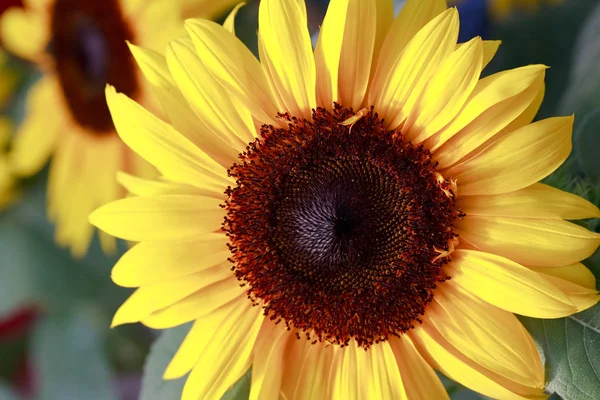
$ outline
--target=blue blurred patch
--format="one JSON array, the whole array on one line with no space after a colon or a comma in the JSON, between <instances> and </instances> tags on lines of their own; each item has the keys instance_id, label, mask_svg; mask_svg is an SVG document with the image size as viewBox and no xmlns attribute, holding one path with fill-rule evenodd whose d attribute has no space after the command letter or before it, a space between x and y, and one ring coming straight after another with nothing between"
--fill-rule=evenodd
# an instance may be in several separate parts
<instances>
[{"instance_id":1,"label":"blue blurred patch","mask_svg":"<svg viewBox=\"0 0 600 400\"><path fill-rule=\"evenodd\" d=\"M490 23L488 9L488 0L461 0L456 4L460 17L460 25L459 42L465 42L477 36L481 36L484 40L488 38Z\"/></svg>"}]
</instances>

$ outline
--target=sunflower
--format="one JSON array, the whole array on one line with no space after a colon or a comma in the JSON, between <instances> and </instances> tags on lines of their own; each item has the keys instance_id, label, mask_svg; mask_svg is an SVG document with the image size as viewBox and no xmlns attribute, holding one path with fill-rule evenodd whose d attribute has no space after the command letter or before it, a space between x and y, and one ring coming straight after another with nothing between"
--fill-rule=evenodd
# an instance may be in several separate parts
<instances>
[{"instance_id":1,"label":"sunflower","mask_svg":"<svg viewBox=\"0 0 600 400\"><path fill-rule=\"evenodd\" d=\"M165 57L139 47L132 47L135 58L166 106L169 124L112 87L107 88L108 105L122 140L161 172L160 179L145 179L120 173L119 180L133 196L103 206L89 216L92 223L109 234L138 243L115 264L111 278L121 286L138 288L116 313L112 325L139 322L159 330L195 321L163 376L168 380L188 375L182 395L184 400L217 399L252 366L251 399L438 399L449 398L434 369L480 393L494 398L545 399L543 366L531 337L514 314L543 318L560 318L586 309L598 301L594 277L579 261L591 255L600 243L600 236L566 220L600 217L600 210L580 197L537 183L563 163L570 152L573 116L552 118L531 123L543 98L545 65L531 65L479 78L499 45L476 38L457 47L459 16L441 0L409 0L394 21L391 0L338 0L330 2L315 50L311 47L305 4L300 0L261 0L259 12L259 62L227 27L199 19L185 21L188 37L170 41Z\"/></svg>"},{"instance_id":2,"label":"sunflower","mask_svg":"<svg viewBox=\"0 0 600 400\"><path fill-rule=\"evenodd\" d=\"M27 101L26 118L16 133L9 162L17 176L29 176L39 171L52 155L48 188L48 208L50 218L57 224L56 239L59 244L71 247L74 256L85 255L94 231L87 219L88 214L100 205L124 195L114 178L116 171L122 170L141 175L154 174L153 169L130 151L121 141L115 131L105 99L104 88L107 82L156 112L161 108L154 100L129 51L126 40L162 52L168 41L183 34L182 23L185 10L177 0L114 0L92 1L66 0L25 0L25 8L10 8L0 22L3 41L10 51L37 64L44 75L31 91ZM111 251L115 245L114 239L101 233L101 244L106 251ZM229 3L216 3L223 7L211 7L211 13L222 11ZM209 18L214 14L200 14ZM193 5L194 1L188 0L186 4Z\"/></svg>"}]
</instances>

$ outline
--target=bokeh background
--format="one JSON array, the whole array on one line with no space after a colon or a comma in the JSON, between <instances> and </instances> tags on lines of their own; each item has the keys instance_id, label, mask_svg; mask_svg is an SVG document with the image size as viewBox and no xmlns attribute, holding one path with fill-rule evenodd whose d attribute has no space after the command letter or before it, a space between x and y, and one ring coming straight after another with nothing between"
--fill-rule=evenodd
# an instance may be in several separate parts
<instances>
[{"instance_id":1,"label":"bokeh background","mask_svg":"<svg viewBox=\"0 0 600 400\"><path fill-rule=\"evenodd\" d=\"M162 334L137 324L109 329L112 314L131 292L110 282L110 269L126 247L122 242L116 254L107 256L102 253L96 237L86 258L75 260L69 252L56 246L53 239L54 227L46 220L45 195L47 173L47 169L32 178L15 183L15 197L0 213L0 400L38 399L45 400L177 400L181 391L182 380L165 382L160 379L163 369L188 329L185 325ZM574 150L568 162L545 181L553 186L576 193L600 206L600 0L533 1L529 0L463 0L456 2L461 14L461 42L477 35L503 41L496 57L486 70L486 74L533 63L548 64L546 98L536 119L575 113ZM600 308L595 307L569 318L545 321L523 318L523 322L536 339L547 369L548 387L555 398L600 400ZM23 116L25 94L40 75L33 66L9 54L0 55L0 110L2 115L0 145L9 150L12 127L18 125ZM256 54L257 0L251 0L239 13L236 23L237 34ZM316 34L328 1L308 0L310 30ZM225 396L229 399L248 399L249 374ZM482 397L445 380L453 399L477 399ZM595 254L586 264L600 280L600 254ZM598 232L600 228L598 221L587 221L587 227ZM0 11L20 0L0 1ZM404 3L397 0L397 10Z\"/></svg>"}]
</instances>

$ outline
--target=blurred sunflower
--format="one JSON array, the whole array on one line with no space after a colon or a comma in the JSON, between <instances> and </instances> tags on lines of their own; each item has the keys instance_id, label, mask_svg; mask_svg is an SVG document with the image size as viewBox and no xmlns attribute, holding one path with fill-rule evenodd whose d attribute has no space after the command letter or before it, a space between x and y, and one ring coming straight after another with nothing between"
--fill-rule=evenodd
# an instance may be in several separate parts
<instances>
[{"instance_id":1,"label":"blurred sunflower","mask_svg":"<svg viewBox=\"0 0 600 400\"><path fill-rule=\"evenodd\" d=\"M188 20L185 25L190 37L171 41L165 58L149 50L133 47L134 57L164 102L170 125L110 86L106 96L117 130L125 143L160 170L161 179L149 180L122 174L118 178L134 196L107 204L90 215L91 222L111 235L138 242L115 266L111 277L119 285L138 288L116 313L113 325L140 321L157 330L196 321L163 376L168 380L188 375L182 399L217 399L252 366L251 399L411 399L449 398L434 369L476 391L495 398L544 399L544 370L532 339L513 313L540 318L560 318L590 307L598 301L594 277L579 261L593 253L600 243L600 236L566 220L599 217L600 210L581 198L537 182L563 163L571 149L572 116L531 122L543 98L545 65L531 65L480 78L481 71L495 54L499 44L476 38L458 47L459 15L442 0L409 0L394 21L391 0L335 0L330 3L314 53L311 45L303 0L261 0L259 12L260 63L227 27L204 20Z\"/></svg>"},{"instance_id":2,"label":"blurred sunflower","mask_svg":"<svg viewBox=\"0 0 600 400\"><path fill-rule=\"evenodd\" d=\"M159 108L150 95L148 85L141 76L129 51L126 40L162 52L168 40L183 34L182 23L186 9L176 0L115 0L93 1L65 0L25 0L25 8L12 8L6 11L0 22L1 37L7 49L28 60L36 62L44 76L31 90L27 103L26 116L15 136L9 161L15 173L20 176L28 176L38 172L53 154L48 187L48 206L50 218L57 224L56 239L59 244L71 247L74 256L85 255L93 234L93 228L87 220L87 215L96 207L123 195L114 178L116 171L123 170L142 175L153 174L153 169L132 153L116 135L104 95L104 86L109 82L131 97L155 111ZM116 243L109 235L100 234L101 244L106 251L111 251ZM221 2L219 7L210 6L211 14L205 13L197 16L209 17L227 7L231 2ZM204 4L206 0L188 1L187 5Z\"/></svg>"}]
</instances>

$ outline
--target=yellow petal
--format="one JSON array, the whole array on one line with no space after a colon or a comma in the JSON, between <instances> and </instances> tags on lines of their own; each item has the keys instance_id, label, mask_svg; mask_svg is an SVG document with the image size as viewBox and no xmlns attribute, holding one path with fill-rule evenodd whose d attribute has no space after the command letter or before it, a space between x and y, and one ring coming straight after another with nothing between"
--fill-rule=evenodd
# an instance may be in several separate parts
<instances>
[{"instance_id":1,"label":"yellow petal","mask_svg":"<svg viewBox=\"0 0 600 400\"><path fill-rule=\"evenodd\" d=\"M488 140L465 156L463 158L460 162L464 162L472 158L474 158L485 151L491 144L500 140L514 131L531 123L537 114L544 98L545 92L545 84L543 84L532 102L520 115L492 137L488 139Z\"/></svg>"},{"instance_id":2,"label":"yellow petal","mask_svg":"<svg viewBox=\"0 0 600 400\"><path fill-rule=\"evenodd\" d=\"M197 56L192 42L187 39L180 39L170 42L166 57L168 66L179 88L187 100L190 106L200 120L207 125L208 130L202 134L211 136L211 140L206 140L204 150L214 158L223 159L222 165L231 165L237 160L237 156L253 138L246 124L233 105L227 94L200 61Z\"/></svg>"},{"instance_id":3,"label":"yellow petal","mask_svg":"<svg viewBox=\"0 0 600 400\"><path fill-rule=\"evenodd\" d=\"M590 289L596 289L596 278L592 272L582 263L575 263L567 266L551 267L544 267L534 266L527 267L539 273L541 273L565 280L582 287Z\"/></svg>"},{"instance_id":4,"label":"yellow petal","mask_svg":"<svg viewBox=\"0 0 600 400\"><path fill-rule=\"evenodd\" d=\"M384 73L390 70L396 62L396 58L400 55L406 46L421 29L433 19L447 9L446 0L434 0L430 1L414 0L408 0L387 31L385 38L381 47L377 64L377 73ZM387 7L389 15L393 15L393 7L391 12ZM386 7L381 7L381 11L384 12Z\"/></svg>"},{"instance_id":5,"label":"yellow petal","mask_svg":"<svg viewBox=\"0 0 600 400\"><path fill-rule=\"evenodd\" d=\"M226 391L230 387L247 371L250 366L254 344L264 318L261 307L254 307L250 301L245 301L243 305L239 306L230 313L209 340L205 348L201 353L185 384L181 400L214 399L220 399Z\"/></svg>"},{"instance_id":6,"label":"yellow petal","mask_svg":"<svg viewBox=\"0 0 600 400\"><path fill-rule=\"evenodd\" d=\"M457 200L457 207L464 211L467 215L531 218L576 220L577 219L600 218L600 210L590 202L578 196L541 183L537 183L526 188L512 192L496 195L461 196Z\"/></svg>"},{"instance_id":7,"label":"yellow petal","mask_svg":"<svg viewBox=\"0 0 600 400\"><path fill-rule=\"evenodd\" d=\"M201 271L207 275L210 274L206 280L206 286L187 297L163 309L154 311L140 321L145 325L154 329L163 329L180 325L201 318L225 304L231 302L239 302L239 300L247 299L247 295L237 279L232 276L231 267L229 263L224 263L220 265Z\"/></svg>"},{"instance_id":8,"label":"yellow petal","mask_svg":"<svg viewBox=\"0 0 600 400\"><path fill-rule=\"evenodd\" d=\"M26 8L28 8L36 10L41 10L48 7L49 1L51 0L23 0L23 4L24 4Z\"/></svg>"},{"instance_id":9,"label":"yellow petal","mask_svg":"<svg viewBox=\"0 0 600 400\"><path fill-rule=\"evenodd\" d=\"M180 0L183 10L184 17L193 18L203 18L216 20L222 17L226 11L235 5L240 0L221 0L217 1L211 0Z\"/></svg>"},{"instance_id":10,"label":"yellow petal","mask_svg":"<svg viewBox=\"0 0 600 400\"><path fill-rule=\"evenodd\" d=\"M246 299L241 299L237 302L229 302L208 314L200 318L195 322L173 358L165 370L163 377L165 379L177 379L187 374L196 364L201 353L203 353L215 332L219 330L226 319L236 308L244 308L248 300Z\"/></svg>"},{"instance_id":11,"label":"yellow petal","mask_svg":"<svg viewBox=\"0 0 600 400\"><path fill-rule=\"evenodd\" d=\"M243 43L225 28L211 21L195 19L186 21L185 26L195 46L199 58L207 70L234 96L247 107L253 116L263 123L276 125L275 118L278 111L284 111L278 109L264 71L258 61Z\"/></svg>"},{"instance_id":12,"label":"yellow petal","mask_svg":"<svg viewBox=\"0 0 600 400\"><path fill-rule=\"evenodd\" d=\"M369 374L368 366L362 356L362 352L357 347L354 341L351 341L350 345L344 348L340 348L335 352L330 375L332 391L331 396L331 400L355 400L367 393L360 393L361 383L365 378L365 375Z\"/></svg>"},{"instance_id":13,"label":"yellow petal","mask_svg":"<svg viewBox=\"0 0 600 400\"><path fill-rule=\"evenodd\" d=\"M182 37L185 33L182 23L182 10L179 1L165 0L155 0L151 1L142 1L134 14L129 17L135 23L136 43L142 46L162 53L170 40L175 38ZM158 34L157 27L161 27Z\"/></svg>"},{"instance_id":14,"label":"yellow petal","mask_svg":"<svg viewBox=\"0 0 600 400\"><path fill-rule=\"evenodd\" d=\"M239 2L241 3L237 4L227 17L223 23L223 27L235 35L235 19L240 8L244 6L247 3L243 2Z\"/></svg>"},{"instance_id":15,"label":"yellow petal","mask_svg":"<svg viewBox=\"0 0 600 400\"><path fill-rule=\"evenodd\" d=\"M227 247L228 239L223 233L211 233L183 240L171 241L145 241L137 244L124 254L112 269L111 277L118 285L126 287L136 287L159 283L164 281L189 275L225 262L231 254Z\"/></svg>"},{"instance_id":16,"label":"yellow petal","mask_svg":"<svg viewBox=\"0 0 600 400\"><path fill-rule=\"evenodd\" d=\"M385 342L375 344L367 351L357 346L355 341L351 340L349 346L340 349L336 352L333 365L338 367L331 370L332 390L332 400L368 399L372 398L391 399L406 399L403 384L395 357L389 343Z\"/></svg>"},{"instance_id":17,"label":"yellow petal","mask_svg":"<svg viewBox=\"0 0 600 400\"><path fill-rule=\"evenodd\" d=\"M360 377L367 378L362 390L366 395L364 398L375 399L373 398L394 399L408 398L400 372L397 360L389 342L381 342L372 346L368 352L358 347L357 352L362 352L362 357L366 362L365 368L368 374L365 376L360 371L357 379L361 381Z\"/></svg>"},{"instance_id":18,"label":"yellow petal","mask_svg":"<svg viewBox=\"0 0 600 400\"><path fill-rule=\"evenodd\" d=\"M411 399L438 399L440 400L449 399L448 394L442 383L430 365L423 358L419 353L408 335L404 335L398 339L394 338L390 339L390 344L395 354L406 393L404 398Z\"/></svg>"},{"instance_id":19,"label":"yellow petal","mask_svg":"<svg viewBox=\"0 0 600 400\"><path fill-rule=\"evenodd\" d=\"M12 144L12 148L9 154L9 163L16 174L23 176L29 176L38 172L45 164L55 148L59 135L66 125L59 103L58 107L48 107L48 104L55 104L60 91L57 81L51 76L46 76L32 87L27 99L25 118L17 129Z\"/></svg>"},{"instance_id":20,"label":"yellow petal","mask_svg":"<svg viewBox=\"0 0 600 400\"><path fill-rule=\"evenodd\" d=\"M30 11L19 7L12 7L4 12L0 21L0 32L3 46L11 52L25 59L32 61L38 61L38 59L44 52L49 36L47 24L43 17L43 13L34 11Z\"/></svg>"},{"instance_id":21,"label":"yellow petal","mask_svg":"<svg viewBox=\"0 0 600 400\"><path fill-rule=\"evenodd\" d=\"M371 72L377 29L377 2L372 0L346 0L347 6L347 12L339 64L338 86L339 90L339 101L346 107L352 107L355 111L362 105L369 83Z\"/></svg>"},{"instance_id":22,"label":"yellow petal","mask_svg":"<svg viewBox=\"0 0 600 400\"><path fill-rule=\"evenodd\" d=\"M544 371L542 363L532 338L515 316L511 313L495 307L473 296L466 294L455 281L451 279L439 286L436 290L432 304L428 305L427 312L423 317L455 348L467 357L482 366L510 380L528 386L544 388ZM482 264L481 268L488 264Z\"/></svg>"},{"instance_id":23,"label":"yellow petal","mask_svg":"<svg viewBox=\"0 0 600 400\"><path fill-rule=\"evenodd\" d=\"M394 0L376 0L376 9L377 15L375 43L373 53L373 58L371 70L371 78L374 74L380 55L383 44L390 30L395 18L394 7Z\"/></svg>"},{"instance_id":24,"label":"yellow petal","mask_svg":"<svg viewBox=\"0 0 600 400\"><path fill-rule=\"evenodd\" d=\"M484 194L489 195L507 193L527 187L539 181L551 173L562 164L569 154L572 148L571 141L573 117L557 117L543 120L524 126L490 145L483 151L476 156L449 169L441 171L444 176L456 178L460 195L477 195Z\"/></svg>"},{"instance_id":25,"label":"yellow petal","mask_svg":"<svg viewBox=\"0 0 600 400\"><path fill-rule=\"evenodd\" d=\"M382 42L393 19L393 3L389 0L366 1L362 0L336 0L329 3L325 18L322 25L315 52L315 58L317 73L317 105L330 109L334 101L357 110L363 102L379 53Z\"/></svg>"},{"instance_id":26,"label":"yellow petal","mask_svg":"<svg viewBox=\"0 0 600 400\"><path fill-rule=\"evenodd\" d=\"M402 52L398 52L394 49L390 60L382 60L378 64L368 96L368 103L373 104L380 116L385 119L388 127L395 128L402 123L413 108L416 101L421 94L426 84L441 62L454 50L458 34L458 13L454 7L437 16L418 32ZM390 67L382 70L383 65Z\"/></svg>"},{"instance_id":27,"label":"yellow petal","mask_svg":"<svg viewBox=\"0 0 600 400\"><path fill-rule=\"evenodd\" d=\"M483 59L482 70L491 62L500 46L501 41L497 40L483 40Z\"/></svg>"},{"instance_id":28,"label":"yellow petal","mask_svg":"<svg viewBox=\"0 0 600 400\"><path fill-rule=\"evenodd\" d=\"M223 200L227 197L223 193L217 192L210 189L202 189L197 187L164 180L154 180L141 178L119 171L116 176L116 180L120 184L131 194L138 196L151 196L163 194L184 194L205 196Z\"/></svg>"},{"instance_id":29,"label":"yellow petal","mask_svg":"<svg viewBox=\"0 0 600 400\"><path fill-rule=\"evenodd\" d=\"M578 225L560 220L511 218L503 217L467 216L463 220L455 221L456 231L464 240L482 250L502 256L524 265L557 266L572 264L588 257L594 252L600 243L600 234L589 231Z\"/></svg>"},{"instance_id":30,"label":"yellow petal","mask_svg":"<svg viewBox=\"0 0 600 400\"><path fill-rule=\"evenodd\" d=\"M48 194L56 197L48 198L49 209L57 210L52 216L57 227L55 234L56 242L61 246L71 248L72 255L76 258L81 258L86 252L93 234L93 228L87 220L88 214L103 201L103 193L98 191L106 181L101 177L105 170L98 168L99 164L105 166L108 171L115 167L115 158L108 150L117 150L111 146L107 148L103 145L107 143L117 143L109 138L96 143L88 137L81 131L71 131L78 128L71 127L69 131L63 133L60 146L56 146L59 153L64 143L69 141L72 146L67 147L76 153L71 160L69 175L62 192L58 192L55 188L49 189ZM55 186L55 182L49 180L49 187ZM65 201L65 193L68 193L68 201ZM71 140L66 140L66 136L72 136ZM53 163L59 160L54 158Z\"/></svg>"},{"instance_id":31,"label":"yellow petal","mask_svg":"<svg viewBox=\"0 0 600 400\"><path fill-rule=\"evenodd\" d=\"M221 201L213 198L190 195L160 195L148 197L134 197L123 199L104 205L93 212L89 217L91 223L109 234L123 239L135 241L150 240L170 240L187 238L212 232L219 230L226 212L220 207Z\"/></svg>"},{"instance_id":32,"label":"yellow petal","mask_svg":"<svg viewBox=\"0 0 600 400\"><path fill-rule=\"evenodd\" d=\"M215 269L207 269L194 274L160 283L139 288L122 304L113 317L112 326L141 321L152 313L170 306L220 279L220 272Z\"/></svg>"},{"instance_id":33,"label":"yellow petal","mask_svg":"<svg viewBox=\"0 0 600 400\"><path fill-rule=\"evenodd\" d=\"M578 311L583 311L597 304L600 298L596 289L596 278L582 263L577 263L572 265L560 267L528 267L537 272L561 291L576 305Z\"/></svg>"},{"instance_id":34,"label":"yellow petal","mask_svg":"<svg viewBox=\"0 0 600 400\"><path fill-rule=\"evenodd\" d=\"M482 68L482 42L480 38L476 37L456 50L446 58L428 82L422 95L417 101L401 131L406 134L406 140L420 143L422 137L428 137L442 128L455 117L462 108L478 81Z\"/></svg>"},{"instance_id":35,"label":"yellow petal","mask_svg":"<svg viewBox=\"0 0 600 400\"><path fill-rule=\"evenodd\" d=\"M115 135L93 138L82 128L71 126L61 132L60 140L57 144L50 167L47 196L49 218L56 224L55 239L59 246L71 248L72 255L76 258L84 257L93 236L94 230L87 217L96 207L121 197L125 193L115 182L116 171L123 166L126 148L120 139ZM104 251L111 251L115 245L115 238L101 237L101 245Z\"/></svg>"},{"instance_id":36,"label":"yellow petal","mask_svg":"<svg viewBox=\"0 0 600 400\"><path fill-rule=\"evenodd\" d=\"M330 381L329 379L334 353L338 349L334 346L330 346L322 343L317 343L313 344L304 338L297 340L293 340L289 342L289 348L284 361L284 373L282 379L282 395L284 399L291 400L308 400L326 398L330 398Z\"/></svg>"},{"instance_id":37,"label":"yellow petal","mask_svg":"<svg viewBox=\"0 0 600 400\"><path fill-rule=\"evenodd\" d=\"M174 181L198 186L203 188L210 187L217 191L223 191L230 183L224 168L204 153L170 125L156 117L134 101L122 94L117 94L113 87L107 86L107 102L118 133L122 140L134 151L157 168L164 176Z\"/></svg>"},{"instance_id":38,"label":"yellow petal","mask_svg":"<svg viewBox=\"0 0 600 400\"><path fill-rule=\"evenodd\" d=\"M480 80L471 94L464 107L455 119L441 131L427 140L426 145L431 151L435 153L434 158L439 164L439 168L445 168L455 163L484 143L495 135L517 118L534 100L543 84L546 66L541 65L533 65L498 73L487 77Z\"/></svg>"},{"instance_id":39,"label":"yellow petal","mask_svg":"<svg viewBox=\"0 0 600 400\"><path fill-rule=\"evenodd\" d=\"M261 62L266 65L275 88L283 102L285 107L291 114L299 117L310 118L312 109L316 108L316 70L311 41L307 25L307 16L304 0L292 0L288 1L272 0L262 0L259 5L259 25L260 39L266 56Z\"/></svg>"},{"instance_id":40,"label":"yellow petal","mask_svg":"<svg viewBox=\"0 0 600 400\"><path fill-rule=\"evenodd\" d=\"M448 274L457 286L467 292L475 295L487 302L502 309L515 313L536 318L559 318L576 313L576 307L567 297L547 281L534 272L521 265L502 257L496 255L478 251L461 249L453 252L453 261L448 268Z\"/></svg>"},{"instance_id":41,"label":"yellow petal","mask_svg":"<svg viewBox=\"0 0 600 400\"><path fill-rule=\"evenodd\" d=\"M252 365L252 379L249 400L269 400L279 398L283 369L283 363L287 345L289 340L297 340L295 336L285 328L284 323L274 324L273 321L265 320L258 336L255 347Z\"/></svg>"},{"instance_id":42,"label":"yellow petal","mask_svg":"<svg viewBox=\"0 0 600 400\"><path fill-rule=\"evenodd\" d=\"M145 78L149 81L151 89L159 100L168 119L176 130L197 146L201 148L208 146L206 142L211 139L204 134L207 129L206 124L201 121L194 113L191 109L187 101L177 86L168 68L165 56L148 49L129 44L129 47Z\"/></svg>"},{"instance_id":43,"label":"yellow petal","mask_svg":"<svg viewBox=\"0 0 600 400\"><path fill-rule=\"evenodd\" d=\"M332 0L329 4L321 27L314 54L316 66L316 93L318 105L328 109L332 107L333 102L339 102L338 85L338 79L342 45L344 38L344 32L346 24L349 0Z\"/></svg>"},{"instance_id":44,"label":"yellow petal","mask_svg":"<svg viewBox=\"0 0 600 400\"><path fill-rule=\"evenodd\" d=\"M393 20L393 3L389 0L366 1L362 0L335 0L330 2L324 19L321 28L315 51L315 58L317 74L317 102L320 107L330 108L335 101L347 107L358 109L364 98L369 81L374 72L381 45ZM371 27L362 27L367 24ZM367 56L372 53L372 57ZM365 76L366 71L369 75Z\"/></svg>"},{"instance_id":45,"label":"yellow petal","mask_svg":"<svg viewBox=\"0 0 600 400\"><path fill-rule=\"evenodd\" d=\"M453 380L469 388L486 396L498 399L541 400L548 397L542 388L520 385L486 369L464 355L454 347L430 324L424 323L411 330L408 334L423 357L434 367Z\"/></svg>"},{"instance_id":46,"label":"yellow petal","mask_svg":"<svg viewBox=\"0 0 600 400\"><path fill-rule=\"evenodd\" d=\"M63 205L61 201L61 194L69 191L68 187L72 178L80 171L80 168L75 168L81 156L81 151L77 151L76 135L68 135L61 140L61 145L57 147L49 170L48 187L47 193L48 213L50 219L55 220L59 211L57 210Z\"/></svg>"},{"instance_id":47,"label":"yellow petal","mask_svg":"<svg viewBox=\"0 0 600 400\"><path fill-rule=\"evenodd\" d=\"M536 116L543 102L546 87L544 83L539 90L536 96L531 104L527 107L523 113L503 129L497 136L500 136L505 133L507 134L532 122Z\"/></svg>"}]
</instances>

